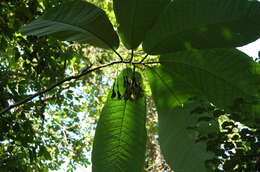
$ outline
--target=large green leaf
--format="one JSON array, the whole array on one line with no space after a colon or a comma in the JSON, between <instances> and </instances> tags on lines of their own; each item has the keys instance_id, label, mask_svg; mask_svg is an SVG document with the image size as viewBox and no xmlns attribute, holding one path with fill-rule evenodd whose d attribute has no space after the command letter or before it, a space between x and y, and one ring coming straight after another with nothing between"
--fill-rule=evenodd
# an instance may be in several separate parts
<instances>
[{"instance_id":1,"label":"large green leaf","mask_svg":"<svg viewBox=\"0 0 260 172\"><path fill-rule=\"evenodd\" d=\"M252 109L251 103L259 103L259 97L257 100L257 94L259 96L260 76L260 65L252 60L250 57L236 49L213 49L209 50L199 50L187 51L171 54L164 55L160 57L161 66L154 68L148 72L154 97L155 96L165 96L170 94L176 98L170 103L174 106L185 104L190 99L197 97L203 98L224 109L229 112L234 110L232 108L236 102L242 100L243 111L244 113L243 120L254 121L259 118L259 114ZM166 100L162 99L160 101L164 102Z\"/></svg>"},{"instance_id":2,"label":"large green leaf","mask_svg":"<svg viewBox=\"0 0 260 172\"><path fill-rule=\"evenodd\" d=\"M113 2L115 15L116 15L117 22L119 23L119 32L121 39L125 46L129 49L134 49L138 47L138 46L143 40L147 31L151 28L155 20L159 15L163 8L170 0L114 0Z\"/></svg>"},{"instance_id":3,"label":"large green leaf","mask_svg":"<svg viewBox=\"0 0 260 172\"><path fill-rule=\"evenodd\" d=\"M154 26L148 33L145 40L144 39L143 47L146 52L152 54L159 54L173 52L185 49L189 47L193 47L201 49L208 48L227 48L241 46L256 40L260 37L260 2L247 0L174 0L164 10Z\"/></svg>"},{"instance_id":4,"label":"large green leaf","mask_svg":"<svg viewBox=\"0 0 260 172\"><path fill-rule=\"evenodd\" d=\"M189 104L177 107L173 107L173 104L175 97L171 95L164 95L163 98L164 101L161 101L161 97L157 96L153 96L155 101L159 117L159 141L162 152L166 161L171 167L175 172L203 172L207 171L206 166L206 161L211 159L215 156L212 152L208 152L206 143L201 141L197 141L199 138L199 134L204 134L211 133L216 134L218 131L218 123L213 120L202 125L198 121L199 117L203 116L206 117L210 117L210 115L206 113L201 115L197 114L190 114L196 107L197 109L198 104ZM196 128L201 132L198 132L190 128ZM163 91L159 88L155 88L158 92Z\"/></svg>"},{"instance_id":5,"label":"large green leaf","mask_svg":"<svg viewBox=\"0 0 260 172\"><path fill-rule=\"evenodd\" d=\"M137 96L129 95L130 89L133 85L137 85L141 83L139 74L135 72L135 79L130 79L134 76L130 68L122 72L118 77L108 98L107 102L104 107L97 125L94 141L92 155L92 168L93 172L139 172L143 171L144 166L146 142L146 133L145 126L146 110L145 97L140 94ZM136 83L131 86L128 88L129 83Z\"/></svg>"},{"instance_id":6,"label":"large green leaf","mask_svg":"<svg viewBox=\"0 0 260 172\"><path fill-rule=\"evenodd\" d=\"M72 41L76 41L82 43L88 43L99 47L108 49L111 48L117 48L119 45L119 40L117 35L113 28L113 27L104 11L101 9L88 2L79 0L79 1L70 2L49 10L40 18L30 23L22 28L21 31L23 34L32 35L42 36L47 35L52 35L59 39L63 40Z\"/></svg>"}]
</instances>

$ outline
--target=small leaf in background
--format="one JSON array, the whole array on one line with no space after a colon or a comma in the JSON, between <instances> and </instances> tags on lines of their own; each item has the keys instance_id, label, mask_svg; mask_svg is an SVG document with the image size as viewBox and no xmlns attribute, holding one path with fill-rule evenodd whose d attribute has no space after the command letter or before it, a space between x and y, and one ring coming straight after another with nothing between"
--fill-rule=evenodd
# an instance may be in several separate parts
<instances>
[{"instance_id":1,"label":"small leaf in background","mask_svg":"<svg viewBox=\"0 0 260 172\"><path fill-rule=\"evenodd\" d=\"M22 27L21 32L27 35L34 35L38 36L51 35L59 39L69 41L76 41L80 43L88 43L95 46L107 49L113 48L116 49L119 45L119 39L110 22L105 12L101 9L92 4L85 1L79 1L69 2L57 7L53 8L49 10L41 17L33 21L26 26Z\"/></svg>"},{"instance_id":2,"label":"small leaf in background","mask_svg":"<svg viewBox=\"0 0 260 172\"><path fill-rule=\"evenodd\" d=\"M242 46L256 40L260 37L260 2L256 1L240 0L198 0L200 1L192 0L174 0L164 10L154 26L147 34L143 44L143 49L150 54L158 54L174 52L184 50L191 47L202 49L209 48L228 48Z\"/></svg>"},{"instance_id":3,"label":"small leaf in background","mask_svg":"<svg viewBox=\"0 0 260 172\"><path fill-rule=\"evenodd\" d=\"M46 160L51 160L52 159L51 156L46 147L42 146L41 147L40 145L39 156L43 156Z\"/></svg>"}]
</instances>

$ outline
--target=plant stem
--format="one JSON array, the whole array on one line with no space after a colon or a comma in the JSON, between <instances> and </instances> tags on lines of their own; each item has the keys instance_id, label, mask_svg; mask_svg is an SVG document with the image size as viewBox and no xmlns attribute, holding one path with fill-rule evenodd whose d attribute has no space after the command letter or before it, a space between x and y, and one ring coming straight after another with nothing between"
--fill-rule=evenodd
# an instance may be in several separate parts
<instances>
[{"instance_id":1,"label":"plant stem","mask_svg":"<svg viewBox=\"0 0 260 172\"><path fill-rule=\"evenodd\" d=\"M71 80L75 80L78 79L83 76L87 74L102 68L113 65L114 64L122 63L122 61L116 61L114 62L99 66L95 68L87 70L78 75L72 76L71 76L60 81L54 84L48 88L38 92L16 103L5 108L0 111L0 114L2 114L14 108L15 107L19 106L26 103L39 96L50 91L56 87L62 84Z\"/></svg>"},{"instance_id":2,"label":"plant stem","mask_svg":"<svg viewBox=\"0 0 260 172\"><path fill-rule=\"evenodd\" d=\"M119 57L122 62L123 60L123 58L115 49L111 48L115 54Z\"/></svg>"},{"instance_id":3,"label":"plant stem","mask_svg":"<svg viewBox=\"0 0 260 172\"><path fill-rule=\"evenodd\" d=\"M84 70L78 75L68 77L54 84L48 88L40 91L32 95L28 96L28 97L1 110L0 109L0 114L1 114L5 113L14 108L24 104L30 101L36 97L40 96L50 91L58 86L59 86L64 83L72 80L76 80L90 73L103 68L114 65L115 64L123 64L121 63L129 64L138 65L143 65L147 66L149 64L157 64L160 62L144 62L146 63L138 62L121 61L123 60L119 61L116 61L106 64L90 69L89 68Z\"/></svg>"},{"instance_id":4,"label":"plant stem","mask_svg":"<svg viewBox=\"0 0 260 172\"><path fill-rule=\"evenodd\" d=\"M141 64L148 56L148 54L146 54L140 62Z\"/></svg>"},{"instance_id":5,"label":"plant stem","mask_svg":"<svg viewBox=\"0 0 260 172\"><path fill-rule=\"evenodd\" d=\"M129 62L131 63L133 60L134 54L134 50L132 48L131 53L131 58Z\"/></svg>"}]
</instances>

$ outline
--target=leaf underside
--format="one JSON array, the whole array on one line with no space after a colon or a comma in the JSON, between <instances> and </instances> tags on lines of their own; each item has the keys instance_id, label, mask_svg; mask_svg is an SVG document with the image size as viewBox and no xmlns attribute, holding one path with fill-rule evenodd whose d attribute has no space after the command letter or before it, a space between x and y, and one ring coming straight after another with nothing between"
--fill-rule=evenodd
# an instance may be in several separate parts
<instances>
[{"instance_id":1,"label":"leaf underside","mask_svg":"<svg viewBox=\"0 0 260 172\"><path fill-rule=\"evenodd\" d=\"M53 8L48 11L41 17L33 21L21 29L21 33L28 35L34 35L38 36L51 35L61 40L72 41L76 41L80 43L87 43L99 47L107 49L113 48L116 49L119 45L119 39L113 27L104 11L92 4L85 1L73 1L75 2L66 3L60 6Z\"/></svg>"},{"instance_id":2,"label":"leaf underside","mask_svg":"<svg viewBox=\"0 0 260 172\"><path fill-rule=\"evenodd\" d=\"M199 134L189 128L199 125L197 123L199 116L191 115L191 111L195 109L200 104L200 100L212 103L230 112L233 102L238 98L243 99L246 101L259 100L260 73L259 65L249 57L243 53L235 49L212 49L210 50L192 50L171 54L161 55L160 60L161 66L152 68L147 72L152 91L153 97L157 108L159 120L159 139L162 152L166 161L172 168L175 172L207 171L205 164L206 160L213 158L214 154L207 151L206 143L201 142L197 142ZM259 113L252 111L253 104L246 104L249 106L244 106L243 121L249 122L249 124L254 124L259 117ZM206 132L212 130L209 124L205 127L199 130ZM257 107L260 106L258 101ZM207 118L209 114L205 114Z\"/></svg>"},{"instance_id":3,"label":"leaf underside","mask_svg":"<svg viewBox=\"0 0 260 172\"><path fill-rule=\"evenodd\" d=\"M166 161L171 167L174 171L179 172L192 172L190 171L199 172L206 172L207 170L205 165L205 161L214 158L214 153L207 151L207 146L205 142L195 142L198 138L198 133L188 128L196 126L198 121L199 115L190 113L193 109L197 107L196 103L184 105L183 107L177 107L173 108L170 104L170 102L175 98L167 96L165 100L169 103L160 102L160 100L158 97L154 97L156 105L159 115L159 141L162 152ZM208 114L204 114L204 116L209 116ZM210 127L206 128L206 132ZM219 128L215 128L216 131Z\"/></svg>"},{"instance_id":4,"label":"leaf underside","mask_svg":"<svg viewBox=\"0 0 260 172\"><path fill-rule=\"evenodd\" d=\"M113 2L114 10L118 24L119 24L119 28L118 28L121 39L125 46L129 49L134 49L138 47L138 46L143 40L147 31L151 28L154 22L157 18L162 10L165 6L165 5L169 3L169 0L114 0Z\"/></svg>"},{"instance_id":5,"label":"leaf underside","mask_svg":"<svg viewBox=\"0 0 260 172\"><path fill-rule=\"evenodd\" d=\"M259 65L246 55L238 50L234 49L212 49L210 50L202 50L186 51L172 54L162 55L160 58L161 66L153 69L148 72L148 75L154 96L158 97L162 95L167 95L171 94L175 98L172 102L172 106L179 106L186 103L189 100L195 97L198 97L210 102L219 107L224 109L228 112L232 111L232 106L236 100L241 99L248 103L245 104L243 109L244 113L243 120L248 122L250 121L254 121L259 118L259 114L253 108L252 104L258 103L259 107L259 96L260 74L260 70Z\"/></svg>"},{"instance_id":6,"label":"leaf underside","mask_svg":"<svg viewBox=\"0 0 260 172\"><path fill-rule=\"evenodd\" d=\"M111 93L108 98L107 102L104 107L97 125L94 141L92 155L92 168L93 172L141 172L144 167L145 154L146 142L146 132L145 127L146 109L145 98L142 96L137 99L133 100L127 100L122 96L120 99L119 95L114 95ZM120 75L115 83L124 83L121 81L117 81L123 79ZM122 91L122 86L116 91ZM120 95L124 95L121 92Z\"/></svg>"},{"instance_id":7,"label":"leaf underside","mask_svg":"<svg viewBox=\"0 0 260 172\"><path fill-rule=\"evenodd\" d=\"M174 0L164 10L154 26L148 33L143 44L143 49L150 54L158 54L174 52L187 49L191 47L200 49L215 48L228 48L242 46L256 40L260 37L260 2L255 1L241 0Z\"/></svg>"}]
</instances>

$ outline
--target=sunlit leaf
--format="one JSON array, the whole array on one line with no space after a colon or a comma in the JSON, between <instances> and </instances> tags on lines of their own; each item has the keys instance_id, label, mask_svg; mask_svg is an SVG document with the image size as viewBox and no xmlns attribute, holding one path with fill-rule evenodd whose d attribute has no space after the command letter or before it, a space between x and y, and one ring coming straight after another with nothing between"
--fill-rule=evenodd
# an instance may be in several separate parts
<instances>
[{"instance_id":1,"label":"sunlit leaf","mask_svg":"<svg viewBox=\"0 0 260 172\"><path fill-rule=\"evenodd\" d=\"M82 0L63 4L63 5L53 8L46 12L43 16L38 19L33 21L21 29L21 33L28 35L38 35L36 36L52 35L57 38L61 40L72 41L76 41L80 43L88 43L99 47L108 49L112 48L116 49L119 45L119 40L117 35L113 28L113 27L104 11L92 4Z\"/></svg>"},{"instance_id":2,"label":"sunlit leaf","mask_svg":"<svg viewBox=\"0 0 260 172\"><path fill-rule=\"evenodd\" d=\"M145 99L143 96L131 99L132 98L128 99L127 95L128 89L125 82L127 77L133 77L133 73L129 70L124 70L119 76L116 81L114 85L106 103L103 109L99 120L97 126L94 141L92 155L92 168L93 172L140 172L143 170L145 157L146 135L145 124L146 112L146 108Z\"/></svg>"}]
</instances>

